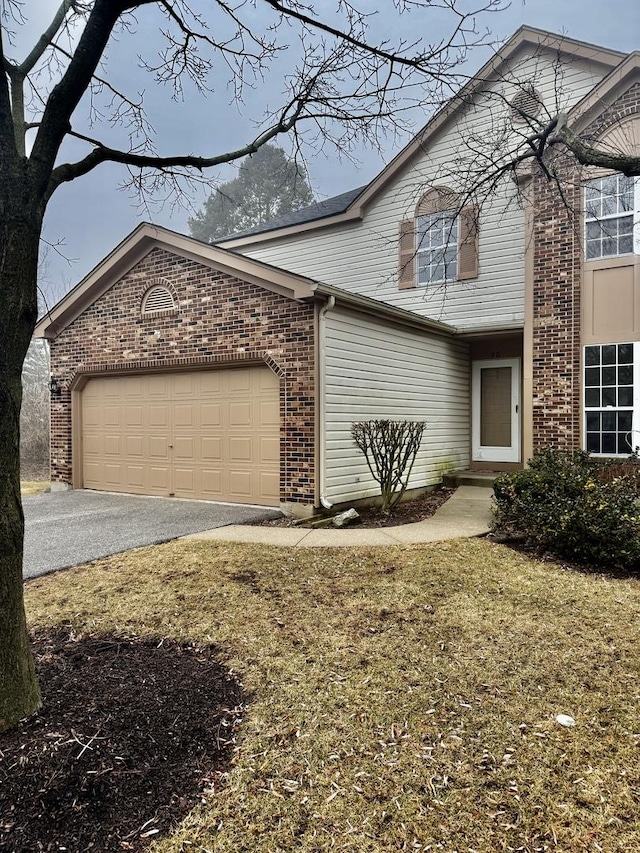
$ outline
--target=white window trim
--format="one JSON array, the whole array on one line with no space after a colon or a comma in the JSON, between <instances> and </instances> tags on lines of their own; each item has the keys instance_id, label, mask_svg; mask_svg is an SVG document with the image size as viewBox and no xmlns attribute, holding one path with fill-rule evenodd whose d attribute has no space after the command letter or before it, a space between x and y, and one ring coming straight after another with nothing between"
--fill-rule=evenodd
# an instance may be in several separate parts
<instances>
[{"instance_id":1,"label":"white window trim","mask_svg":"<svg viewBox=\"0 0 640 853\"><path fill-rule=\"evenodd\" d=\"M458 277L459 265L459 232L460 224L456 208L425 214L419 214L416 219L416 240L415 263L415 284L419 287L426 287L456 281ZM442 251L443 255L452 245L454 249L454 262L449 264L443 264L445 272L445 277L440 279L430 279L426 281L420 281L420 256L437 251ZM448 229L448 236L444 243L436 247L421 247L421 237L428 229L421 229L420 224L421 220L432 219L447 216L453 216L451 224Z\"/></svg>"},{"instance_id":2,"label":"white window trim","mask_svg":"<svg viewBox=\"0 0 640 853\"><path fill-rule=\"evenodd\" d=\"M619 257L628 257L635 254L640 254L640 178L633 178L634 185L633 202L633 210L624 213L608 214L601 217L588 218L587 211L586 190L588 185L601 178L594 178L587 182L584 188L583 198L584 204L584 227L583 231L584 243L584 255L586 263L592 263ZM633 238L633 252L608 255L601 255L591 258L587 258L587 224L593 222L603 222L622 218L626 216L633 216L632 230Z\"/></svg>"},{"instance_id":3,"label":"white window trim","mask_svg":"<svg viewBox=\"0 0 640 853\"><path fill-rule=\"evenodd\" d=\"M616 411L632 411L631 447L633 451L636 446L640 446L640 342L628 341L619 341L611 345L628 344L633 345L633 406L610 406L586 407L586 388L585 384L586 352L587 346L607 346L610 342L589 344L583 347L582 358L582 401L583 423L583 448L587 450L587 414L593 412ZM630 453L600 453L590 452L591 456L598 458L619 458L624 459L628 457Z\"/></svg>"}]
</instances>

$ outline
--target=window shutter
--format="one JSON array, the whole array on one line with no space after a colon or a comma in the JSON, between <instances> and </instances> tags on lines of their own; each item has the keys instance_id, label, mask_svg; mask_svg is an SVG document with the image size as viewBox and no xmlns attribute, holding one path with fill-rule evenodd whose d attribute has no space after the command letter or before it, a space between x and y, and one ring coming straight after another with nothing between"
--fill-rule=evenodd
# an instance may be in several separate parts
<instances>
[{"instance_id":1,"label":"window shutter","mask_svg":"<svg viewBox=\"0 0 640 853\"><path fill-rule=\"evenodd\" d=\"M399 236L399 264L398 285L399 289L413 288L415 285L415 219L405 220L400 222Z\"/></svg>"},{"instance_id":2,"label":"window shutter","mask_svg":"<svg viewBox=\"0 0 640 853\"><path fill-rule=\"evenodd\" d=\"M459 248L458 267L458 280L472 279L478 277L478 218L479 212L477 206L467 206L461 210L458 219Z\"/></svg>"}]
</instances>

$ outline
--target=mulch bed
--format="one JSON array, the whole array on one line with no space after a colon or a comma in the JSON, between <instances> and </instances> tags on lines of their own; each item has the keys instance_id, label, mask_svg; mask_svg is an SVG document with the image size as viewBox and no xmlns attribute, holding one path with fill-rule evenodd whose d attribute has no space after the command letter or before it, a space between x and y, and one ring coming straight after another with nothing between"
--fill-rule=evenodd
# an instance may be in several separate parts
<instances>
[{"instance_id":1,"label":"mulch bed","mask_svg":"<svg viewBox=\"0 0 640 853\"><path fill-rule=\"evenodd\" d=\"M236 678L217 660L215 648L199 649L166 641L117 638L113 636L75 636L68 631L40 632L33 643L43 696L43 710L11 731L0 735L0 850L22 853L41 851L140 851L164 834L193 808L206 791L213 792L230 763L237 730L248 698Z\"/></svg>"},{"instance_id":2,"label":"mulch bed","mask_svg":"<svg viewBox=\"0 0 640 853\"><path fill-rule=\"evenodd\" d=\"M446 502L456 489L442 487L438 487L420 497L402 502L394 508L392 515L388 516L383 515L377 506L357 506L356 508L362 520L348 527L367 528L377 528L390 527L422 521L432 516L440 506ZM260 526L292 527L297 526L291 518L280 518L259 522Z\"/></svg>"}]
</instances>

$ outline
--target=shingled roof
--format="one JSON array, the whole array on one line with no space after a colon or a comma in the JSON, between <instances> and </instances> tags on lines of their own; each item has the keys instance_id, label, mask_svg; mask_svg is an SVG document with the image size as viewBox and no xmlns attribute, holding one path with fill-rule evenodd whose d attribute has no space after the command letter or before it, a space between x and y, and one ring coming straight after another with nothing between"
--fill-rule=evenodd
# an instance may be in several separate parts
<instances>
[{"instance_id":1,"label":"shingled roof","mask_svg":"<svg viewBox=\"0 0 640 853\"><path fill-rule=\"evenodd\" d=\"M344 212L357 197L366 189L368 185L364 185L290 213L284 215L276 219L263 223L245 231L233 234L215 242L220 243L229 240L277 230L283 228L317 220Z\"/></svg>"}]
</instances>

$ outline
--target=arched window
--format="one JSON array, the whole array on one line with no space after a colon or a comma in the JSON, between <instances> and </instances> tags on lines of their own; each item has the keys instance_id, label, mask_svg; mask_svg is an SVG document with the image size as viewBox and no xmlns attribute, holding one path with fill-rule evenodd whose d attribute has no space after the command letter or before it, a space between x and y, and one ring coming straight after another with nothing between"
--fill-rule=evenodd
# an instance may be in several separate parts
<instances>
[{"instance_id":1,"label":"arched window","mask_svg":"<svg viewBox=\"0 0 640 853\"><path fill-rule=\"evenodd\" d=\"M477 208L470 206L460 207L460 199L456 193L445 187L433 187L421 197L416 207L414 219L400 222L399 287L404 288L444 283L448 281L473 278L478 276L477 245Z\"/></svg>"},{"instance_id":2,"label":"arched window","mask_svg":"<svg viewBox=\"0 0 640 853\"><path fill-rule=\"evenodd\" d=\"M168 286L160 284L155 284L147 289L142 299L141 310L142 316L154 315L160 313L166 314L176 312L177 310L177 301L173 292Z\"/></svg>"}]
</instances>

